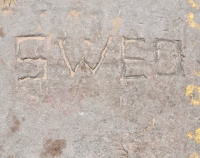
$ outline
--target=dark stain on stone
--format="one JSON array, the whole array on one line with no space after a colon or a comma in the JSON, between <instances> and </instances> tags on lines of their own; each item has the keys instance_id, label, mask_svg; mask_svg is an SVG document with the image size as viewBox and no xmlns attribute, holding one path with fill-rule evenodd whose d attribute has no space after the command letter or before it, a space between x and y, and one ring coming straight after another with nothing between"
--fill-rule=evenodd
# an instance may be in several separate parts
<instances>
[{"instance_id":1,"label":"dark stain on stone","mask_svg":"<svg viewBox=\"0 0 200 158\"><path fill-rule=\"evenodd\" d=\"M63 139L59 140L51 141L53 140L47 140L43 147L45 151L41 153L40 158L45 158L49 156L54 157L56 157L61 156L62 152L62 151L66 146L67 145L66 140Z\"/></svg>"},{"instance_id":2,"label":"dark stain on stone","mask_svg":"<svg viewBox=\"0 0 200 158\"><path fill-rule=\"evenodd\" d=\"M24 122L25 120L24 116L21 121Z\"/></svg>"},{"instance_id":3,"label":"dark stain on stone","mask_svg":"<svg viewBox=\"0 0 200 158\"><path fill-rule=\"evenodd\" d=\"M0 37L4 38L2 37L4 37L4 33L2 28L0 28Z\"/></svg>"},{"instance_id":4,"label":"dark stain on stone","mask_svg":"<svg viewBox=\"0 0 200 158\"><path fill-rule=\"evenodd\" d=\"M19 127L21 123L20 122L15 115L14 117L13 115L13 125L14 126L10 127L11 132L15 133L16 132L19 130Z\"/></svg>"},{"instance_id":5,"label":"dark stain on stone","mask_svg":"<svg viewBox=\"0 0 200 158\"><path fill-rule=\"evenodd\" d=\"M138 142L137 141L136 146L135 152L144 152L146 149L148 145L148 143L146 142Z\"/></svg>"},{"instance_id":6,"label":"dark stain on stone","mask_svg":"<svg viewBox=\"0 0 200 158\"><path fill-rule=\"evenodd\" d=\"M85 64L81 66L81 71L82 69L85 73L87 69L87 67L85 65Z\"/></svg>"},{"instance_id":7,"label":"dark stain on stone","mask_svg":"<svg viewBox=\"0 0 200 158\"><path fill-rule=\"evenodd\" d=\"M21 138L19 138L16 142L16 144L19 144L21 142Z\"/></svg>"}]
</instances>

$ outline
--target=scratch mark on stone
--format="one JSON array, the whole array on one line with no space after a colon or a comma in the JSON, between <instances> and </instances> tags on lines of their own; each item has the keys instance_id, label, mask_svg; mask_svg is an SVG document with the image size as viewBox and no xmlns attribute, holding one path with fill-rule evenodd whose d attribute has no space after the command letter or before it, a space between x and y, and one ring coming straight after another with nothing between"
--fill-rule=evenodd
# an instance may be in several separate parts
<instances>
[{"instance_id":1,"label":"scratch mark on stone","mask_svg":"<svg viewBox=\"0 0 200 158\"><path fill-rule=\"evenodd\" d=\"M4 38L2 37L4 37L4 33L2 28L0 28L0 37Z\"/></svg>"},{"instance_id":2,"label":"scratch mark on stone","mask_svg":"<svg viewBox=\"0 0 200 158\"><path fill-rule=\"evenodd\" d=\"M30 79L37 80L43 80L41 79L46 80L47 78L47 61L45 57L41 56L29 58L30 57L24 58L19 57L19 55L20 43L25 41L32 40L36 40L40 41L45 40L45 37L41 36L23 36L19 37L16 37L16 51L17 61L20 63L34 61L36 61L40 63L44 64L44 74L42 78L38 77L37 75L35 76L25 76L17 79L22 82Z\"/></svg>"},{"instance_id":3,"label":"scratch mark on stone","mask_svg":"<svg viewBox=\"0 0 200 158\"><path fill-rule=\"evenodd\" d=\"M111 36L109 36L107 41L106 45L100 55L100 59L96 65L96 67L94 69L90 67L87 61L85 61L85 58L83 54L81 61L76 65L76 66L74 70L73 70L68 58L66 57L64 47L63 49L63 44L62 40L59 39L59 44L61 51L62 55L67 66L70 72L71 76L71 77L75 77L74 76L76 73L81 63L84 63L85 65L93 74L94 75L102 63L104 58L105 58L105 54L108 48L108 47L112 42L113 37Z\"/></svg>"},{"instance_id":4,"label":"scratch mark on stone","mask_svg":"<svg viewBox=\"0 0 200 158\"><path fill-rule=\"evenodd\" d=\"M17 61L20 63L25 62L36 61L41 63L44 64L44 74L42 78L38 77L39 75L39 74L35 76L25 76L18 79L18 80L22 82L30 79L37 80L42 80L40 79L46 80L47 78L47 60L43 57L38 57L36 58L24 58L26 59L21 58L17 58Z\"/></svg>"}]
</instances>

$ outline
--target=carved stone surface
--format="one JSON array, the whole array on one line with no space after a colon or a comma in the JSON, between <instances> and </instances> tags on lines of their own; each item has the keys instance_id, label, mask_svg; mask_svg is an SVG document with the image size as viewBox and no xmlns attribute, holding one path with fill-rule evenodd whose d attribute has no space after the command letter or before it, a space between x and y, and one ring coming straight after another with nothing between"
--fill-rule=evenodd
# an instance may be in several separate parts
<instances>
[{"instance_id":1,"label":"carved stone surface","mask_svg":"<svg viewBox=\"0 0 200 158\"><path fill-rule=\"evenodd\" d=\"M197 158L200 153L200 38L200 22L199 18L200 0L194 0L87 0L0 0L0 158L132 158Z\"/></svg>"}]
</instances>

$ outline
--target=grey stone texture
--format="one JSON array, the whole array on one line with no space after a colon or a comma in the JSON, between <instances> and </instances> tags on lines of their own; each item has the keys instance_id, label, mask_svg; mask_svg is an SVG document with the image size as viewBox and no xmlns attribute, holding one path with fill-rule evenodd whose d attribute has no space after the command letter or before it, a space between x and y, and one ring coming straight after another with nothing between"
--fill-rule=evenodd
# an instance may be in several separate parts
<instances>
[{"instance_id":1,"label":"grey stone texture","mask_svg":"<svg viewBox=\"0 0 200 158\"><path fill-rule=\"evenodd\" d=\"M200 86L200 26L200 13L198 8L199 0L118 0L25 0L9 1L0 0L0 144L0 158L132 158L198 158L194 155L190 157L193 152L200 154L200 143L188 137L188 132L193 132L200 127L200 106L193 105L192 98L196 100L196 104L200 103L198 90L192 92L190 96L186 96L186 88L190 85ZM194 17L188 16L192 12Z\"/></svg>"}]
</instances>

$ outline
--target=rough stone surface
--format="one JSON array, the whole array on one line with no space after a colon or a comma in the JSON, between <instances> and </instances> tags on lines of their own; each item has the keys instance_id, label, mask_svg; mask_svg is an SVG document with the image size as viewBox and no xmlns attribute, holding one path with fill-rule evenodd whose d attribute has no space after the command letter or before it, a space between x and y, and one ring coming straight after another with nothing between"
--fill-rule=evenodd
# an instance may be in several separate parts
<instances>
[{"instance_id":1,"label":"rough stone surface","mask_svg":"<svg viewBox=\"0 0 200 158\"><path fill-rule=\"evenodd\" d=\"M92 0L0 0L0 158L132 158L197 158L200 153L200 106L200 47L200 23L199 16L200 0Z\"/></svg>"}]
</instances>

